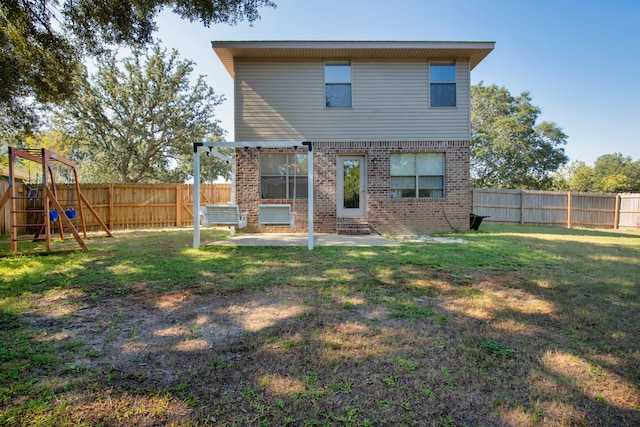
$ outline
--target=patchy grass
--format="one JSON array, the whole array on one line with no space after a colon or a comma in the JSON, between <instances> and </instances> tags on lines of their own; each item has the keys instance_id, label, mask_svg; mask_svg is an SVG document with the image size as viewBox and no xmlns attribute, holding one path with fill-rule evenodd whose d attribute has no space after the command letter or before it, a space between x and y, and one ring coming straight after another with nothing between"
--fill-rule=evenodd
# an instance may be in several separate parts
<instances>
[{"instance_id":1,"label":"patchy grass","mask_svg":"<svg viewBox=\"0 0 640 427\"><path fill-rule=\"evenodd\" d=\"M296 248L208 247L192 250L190 230L118 232L114 239L91 240L89 251L47 255L7 255L0 260L0 425L258 425L262 426L505 425L640 425L640 233L483 225L481 231L454 235L464 239L464 244L406 243L398 247L359 248L337 247ZM203 230L204 240L226 239L226 231Z\"/></svg>"}]
</instances>

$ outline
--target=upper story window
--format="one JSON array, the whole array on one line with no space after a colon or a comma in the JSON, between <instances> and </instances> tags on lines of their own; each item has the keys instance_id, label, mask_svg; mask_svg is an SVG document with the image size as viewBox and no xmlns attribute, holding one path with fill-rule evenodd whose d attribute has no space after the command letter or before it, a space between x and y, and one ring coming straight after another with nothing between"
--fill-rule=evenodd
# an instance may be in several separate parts
<instances>
[{"instance_id":1,"label":"upper story window","mask_svg":"<svg viewBox=\"0 0 640 427\"><path fill-rule=\"evenodd\" d=\"M307 199L308 191L308 169L307 154L289 153L275 153L271 154L261 154L260 159L261 199Z\"/></svg>"},{"instance_id":2,"label":"upper story window","mask_svg":"<svg viewBox=\"0 0 640 427\"><path fill-rule=\"evenodd\" d=\"M349 108L352 106L351 97L351 65L350 61L329 61L325 63L324 71L325 81L325 104L327 108Z\"/></svg>"},{"instance_id":3,"label":"upper story window","mask_svg":"<svg viewBox=\"0 0 640 427\"><path fill-rule=\"evenodd\" d=\"M431 107L456 107L456 65L455 61L442 61L440 62L431 62L429 74L430 78L430 99Z\"/></svg>"},{"instance_id":4,"label":"upper story window","mask_svg":"<svg viewBox=\"0 0 640 427\"><path fill-rule=\"evenodd\" d=\"M400 154L391 154L390 159L390 175L391 198L440 198L444 197L444 153L402 153Z\"/></svg>"}]
</instances>

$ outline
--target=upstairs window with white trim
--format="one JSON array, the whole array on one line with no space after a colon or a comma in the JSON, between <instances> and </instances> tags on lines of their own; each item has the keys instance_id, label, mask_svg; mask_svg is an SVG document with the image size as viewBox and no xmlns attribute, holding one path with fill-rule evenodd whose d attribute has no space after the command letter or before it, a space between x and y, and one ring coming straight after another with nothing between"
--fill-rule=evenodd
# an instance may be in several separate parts
<instances>
[{"instance_id":1,"label":"upstairs window with white trim","mask_svg":"<svg viewBox=\"0 0 640 427\"><path fill-rule=\"evenodd\" d=\"M439 61L437 62L430 62L429 76L430 78L430 103L431 107L456 107L456 65L455 61Z\"/></svg>"},{"instance_id":2,"label":"upstairs window with white trim","mask_svg":"<svg viewBox=\"0 0 640 427\"><path fill-rule=\"evenodd\" d=\"M444 164L445 158L444 153L402 153L400 154L391 154L390 159L390 172L391 176L390 180L391 194L392 198L444 198Z\"/></svg>"},{"instance_id":3,"label":"upstairs window with white trim","mask_svg":"<svg viewBox=\"0 0 640 427\"><path fill-rule=\"evenodd\" d=\"M308 191L308 165L307 154L289 153L275 153L271 154L261 154L260 159L261 199L307 199Z\"/></svg>"},{"instance_id":4,"label":"upstairs window with white trim","mask_svg":"<svg viewBox=\"0 0 640 427\"><path fill-rule=\"evenodd\" d=\"M328 108L349 108L352 106L351 73L351 65L350 61L327 61L324 68L325 86L325 106Z\"/></svg>"}]
</instances>

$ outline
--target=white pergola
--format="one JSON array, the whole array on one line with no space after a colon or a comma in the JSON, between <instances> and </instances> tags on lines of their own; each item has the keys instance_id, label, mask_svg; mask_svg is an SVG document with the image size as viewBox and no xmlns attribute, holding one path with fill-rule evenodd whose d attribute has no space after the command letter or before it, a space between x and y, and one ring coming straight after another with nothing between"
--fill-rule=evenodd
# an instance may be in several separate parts
<instances>
[{"instance_id":1,"label":"white pergola","mask_svg":"<svg viewBox=\"0 0 640 427\"><path fill-rule=\"evenodd\" d=\"M242 148L246 147L265 148L275 148L298 147L307 146L308 152L308 249L313 250L313 227L314 209L313 202L314 198L313 179L313 156L312 143L309 141L272 141L250 142L196 142L192 145L194 149L193 164L194 185L193 200L194 224L193 245L196 249L200 247L200 223L199 219L200 199L200 152L209 152L224 160L232 162L232 203L235 203L236 179L236 164L234 159L224 156L213 150L216 147L223 147Z\"/></svg>"}]
</instances>

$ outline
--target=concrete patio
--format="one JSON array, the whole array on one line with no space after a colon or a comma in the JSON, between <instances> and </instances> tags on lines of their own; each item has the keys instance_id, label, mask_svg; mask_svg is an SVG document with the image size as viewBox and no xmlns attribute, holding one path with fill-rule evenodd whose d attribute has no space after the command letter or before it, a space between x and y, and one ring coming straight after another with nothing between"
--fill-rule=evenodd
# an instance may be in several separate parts
<instances>
[{"instance_id":1,"label":"concrete patio","mask_svg":"<svg viewBox=\"0 0 640 427\"><path fill-rule=\"evenodd\" d=\"M247 233L236 235L225 240L208 243L205 245L220 246L307 246L308 242L308 235L305 233ZM314 234L314 246L341 246L356 247L379 246L401 246L401 244L395 241L387 239L377 234L363 235Z\"/></svg>"}]
</instances>

